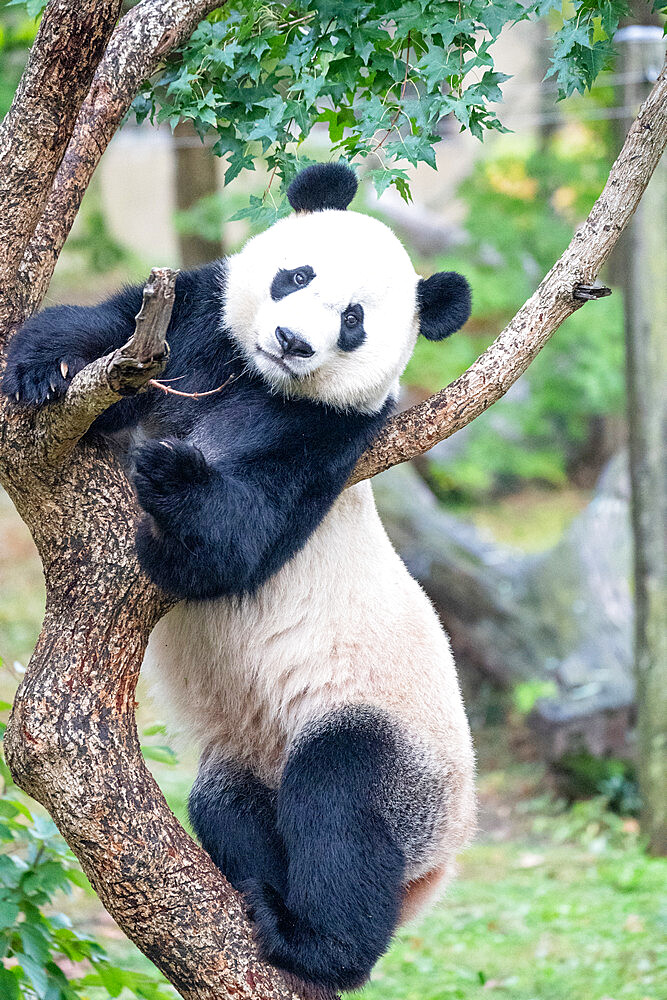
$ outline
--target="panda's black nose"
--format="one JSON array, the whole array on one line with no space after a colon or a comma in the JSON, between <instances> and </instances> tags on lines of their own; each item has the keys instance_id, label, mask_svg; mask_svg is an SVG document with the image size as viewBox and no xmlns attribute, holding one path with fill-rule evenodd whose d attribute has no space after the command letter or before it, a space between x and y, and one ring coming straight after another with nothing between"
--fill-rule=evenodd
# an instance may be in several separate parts
<instances>
[{"instance_id":1,"label":"panda's black nose","mask_svg":"<svg viewBox=\"0 0 667 1000\"><path fill-rule=\"evenodd\" d=\"M312 347L304 340L295 335L292 331L286 328L278 326L275 331L275 335L284 356L291 355L289 356L306 358L311 357L314 353Z\"/></svg>"}]
</instances>

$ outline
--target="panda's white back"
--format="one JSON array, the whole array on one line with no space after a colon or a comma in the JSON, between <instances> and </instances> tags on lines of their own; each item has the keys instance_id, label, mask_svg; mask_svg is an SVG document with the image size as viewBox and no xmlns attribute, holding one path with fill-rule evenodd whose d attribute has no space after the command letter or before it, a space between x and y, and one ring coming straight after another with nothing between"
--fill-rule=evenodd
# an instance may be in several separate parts
<instances>
[{"instance_id":1,"label":"panda's white back","mask_svg":"<svg viewBox=\"0 0 667 1000\"><path fill-rule=\"evenodd\" d=\"M303 549L253 596L183 604L173 609L153 630L144 667L157 705L168 706L175 733L188 743L246 767L273 788L279 784L288 749L303 730L335 708L356 705L385 709L397 722L417 755L447 783L446 810L442 810L440 830L408 875L413 880L438 867L449 868L454 855L474 831L473 751L448 639L430 602L392 547L379 518L368 481L345 490Z\"/></svg>"}]
</instances>

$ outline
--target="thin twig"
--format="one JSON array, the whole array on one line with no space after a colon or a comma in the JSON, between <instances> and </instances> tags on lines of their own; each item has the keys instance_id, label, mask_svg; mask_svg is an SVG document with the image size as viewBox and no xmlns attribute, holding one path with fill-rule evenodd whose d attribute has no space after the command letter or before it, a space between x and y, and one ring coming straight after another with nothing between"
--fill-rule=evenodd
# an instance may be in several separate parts
<instances>
[{"instance_id":1,"label":"thin twig","mask_svg":"<svg viewBox=\"0 0 667 1000\"><path fill-rule=\"evenodd\" d=\"M195 392L191 393L177 390L156 379L150 379L147 384L156 388L160 389L167 394L193 399L200 399L214 395L220 392L237 377L231 374L222 384L215 389L203 392ZM177 378L182 378L186 376L181 376ZM174 381L175 379L164 381Z\"/></svg>"}]
</instances>

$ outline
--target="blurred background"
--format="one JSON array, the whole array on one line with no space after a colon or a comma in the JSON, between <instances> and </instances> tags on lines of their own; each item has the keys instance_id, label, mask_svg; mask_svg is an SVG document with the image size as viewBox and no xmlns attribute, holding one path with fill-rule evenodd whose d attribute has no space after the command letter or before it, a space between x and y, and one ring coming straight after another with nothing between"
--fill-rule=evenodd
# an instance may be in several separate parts
<instances>
[{"instance_id":1,"label":"blurred background","mask_svg":"<svg viewBox=\"0 0 667 1000\"><path fill-rule=\"evenodd\" d=\"M624 347L624 291L628 276L627 249L620 248L602 278L615 294L589 304L569 318L506 397L462 431L411 465L397 467L373 481L382 517L401 556L431 596L452 638L479 757L481 809L480 835L462 859L460 878L437 909L401 933L364 994L370 1000L471 1000L491 993L519 999L656 1000L667 995L667 963L664 949L666 865L646 852L637 821L640 803L635 767L631 560ZM405 376L401 406L411 405L456 378L498 334L559 256L598 195L636 107L659 70L660 42L620 49L616 68L600 77L590 94L557 104L555 90L544 79L548 56L540 23L514 27L497 62L513 67L501 113L509 134L488 136L483 145L445 118L434 169L409 168L414 204L406 205L392 189L378 199L363 179L354 208L385 220L401 236L420 274L452 269L465 273L473 288L473 315L465 329L443 344L420 342ZM237 249L253 230L249 221L227 221L268 183L260 169L223 187L220 162L192 131L129 122L105 153L58 266L45 304L95 302L129 280L143 281L152 265L191 267ZM5 495L0 492L0 699L9 702L37 637L43 610L42 572L31 538ZM55 902L77 929L102 941L112 960L136 975L89 991L91 996L152 995L140 976L150 968L105 913L80 877L69 900ZM173 809L182 820L196 762L187 752L175 754L157 710L141 693L138 719L149 761ZM3 9L0 26L0 118L10 104L36 24L22 13ZM316 130L307 142L309 156L327 158L329 138ZM665 257L655 273L667 273Z\"/></svg>"}]
</instances>

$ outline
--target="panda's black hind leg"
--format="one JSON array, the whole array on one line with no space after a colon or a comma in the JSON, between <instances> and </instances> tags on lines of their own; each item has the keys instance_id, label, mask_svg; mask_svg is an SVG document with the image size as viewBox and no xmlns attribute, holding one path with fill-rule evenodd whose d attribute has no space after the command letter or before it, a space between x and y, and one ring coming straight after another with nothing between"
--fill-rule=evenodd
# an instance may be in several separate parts
<instances>
[{"instance_id":1,"label":"panda's black hind leg","mask_svg":"<svg viewBox=\"0 0 667 1000\"><path fill-rule=\"evenodd\" d=\"M227 761L223 761L213 753L201 762L198 775L189 798L189 815L194 830L203 847L236 890L243 891L248 883L259 880L277 892L284 892L286 888L286 859L283 845L276 828L276 793L261 782L247 769Z\"/></svg>"},{"instance_id":2,"label":"panda's black hind leg","mask_svg":"<svg viewBox=\"0 0 667 1000\"><path fill-rule=\"evenodd\" d=\"M354 708L333 713L298 741L286 764L277 804L278 829L288 856L288 890L281 894L259 880L243 888L250 903L263 956L273 964L311 982L336 989L352 989L365 981L378 958L387 948L400 915L405 859L376 807L387 772L392 765L392 740L378 720Z\"/></svg>"}]
</instances>

